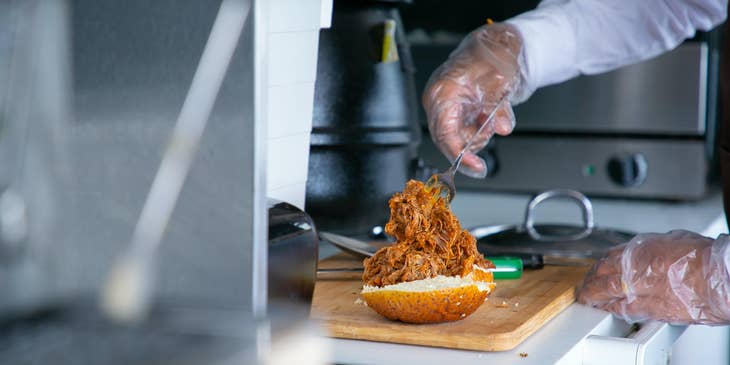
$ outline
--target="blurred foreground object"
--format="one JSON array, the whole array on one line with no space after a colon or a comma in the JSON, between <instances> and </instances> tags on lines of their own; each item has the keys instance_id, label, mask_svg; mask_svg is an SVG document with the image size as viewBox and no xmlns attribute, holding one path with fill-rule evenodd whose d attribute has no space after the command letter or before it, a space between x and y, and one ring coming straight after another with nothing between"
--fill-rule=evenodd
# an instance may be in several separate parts
<instances>
[{"instance_id":1,"label":"blurred foreground object","mask_svg":"<svg viewBox=\"0 0 730 365\"><path fill-rule=\"evenodd\" d=\"M275 6L265 1L231 0L238 6L251 6L227 72L223 73L217 99L209 104L209 121L194 159L189 154L190 172L180 190L175 210L158 216L166 230L155 253L161 260L144 262L156 270L156 284L149 292L149 315L127 325L115 324L99 312L96 299L113 262L127 247L164 151L222 1L140 1L8 1L0 5L0 152L0 283L0 358L7 363L97 364L102 363L275 363L297 348L299 363L324 363L327 353L319 343L319 330L306 321L308 306L306 286L296 293L285 290L286 276L279 273L281 291L271 291L271 306L267 289L268 263L266 173L266 115L268 50L268 19ZM317 244L313 223L292 231L313 247ZM185 137L170 148L194 147L195 141ZM278 246L273 257L291 257L284 244ZM203 103L192 103L190 111L207 115ZM310 260L306 264L316 263L316 249L309 249ZM176 189L162 189L175 196Z\"/></svg>"},{"instance_id":2,"label":"blurred foreground object","mask_svg":"<svg viewBox=\"0 0 730 365\"><path fill-rule=\"evenodd\" d=\"M119 321L135 322L143 319L149 310L151 293L154 289L159 247L198 148L199 144L240 36L243 25L248 15L250 4L242 0L223 0L188 91L161 162L151 186L128 248L116 261L109 275L108 281L102 291L102 305L108 315Z\"/></svg>"},{"instance_id":3,"label":"blurred foreground object","mask_svg":"<svg viewBox=\"0 0 730 365\"><path fill-rule=\"evenodd\" d=\"M61 1L7 1L0 4L0 294L0 319L32 312L60 299L69 293L71 282L62 280L61 274L66 264L61 258L71 247L64 244L60 238L67 231L60 224L60 214L68 209L61 188L68 178L68 131L71 107L68 18L66 3Z\"/></svg>"}]
</instances>

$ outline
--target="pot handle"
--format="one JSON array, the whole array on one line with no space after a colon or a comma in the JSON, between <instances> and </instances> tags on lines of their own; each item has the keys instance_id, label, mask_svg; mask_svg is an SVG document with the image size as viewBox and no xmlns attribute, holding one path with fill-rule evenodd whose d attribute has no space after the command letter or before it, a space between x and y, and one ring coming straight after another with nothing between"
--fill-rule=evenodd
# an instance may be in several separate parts
<instances>
[{"instance_id":1,"label":"pot handle","mask_svg":"<svg viewBox=\"0 0 730 365\"><path fill-rule=\"evenodd\" d=\"M526 210L524 226L528 233L533 239L541 241L570 240L577 240L585 237L591 234L594 228L593 209L590 200L584 195L578 191L565 189L557 189L544 192L534 197L529 203ZM538 232L534 226L534 211L539 204L549 199L561 197L569 198L580 204L583 218L583 230L575 234L567 235L544 235Z\"/></svg>"}]
</instances>

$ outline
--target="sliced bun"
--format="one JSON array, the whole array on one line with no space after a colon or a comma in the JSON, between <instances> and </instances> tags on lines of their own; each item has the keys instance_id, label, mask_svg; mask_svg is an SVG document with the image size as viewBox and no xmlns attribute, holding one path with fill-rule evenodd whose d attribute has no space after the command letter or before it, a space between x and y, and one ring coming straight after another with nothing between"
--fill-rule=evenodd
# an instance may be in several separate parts
<instances>
[{"instance_id":1,"label":"sliced bun","mask_svg":"<svg viewBox=\"0 0 730 365\"><path fill-rule=\"evenodd\" d=\"M471 273L464 277L457 277L438 276L431 278L399 283L380 287L364 285L361 295L368 306L388 319L411 323L434 323L461 320L476 311L494 289L493 274L475 265Z\"/></svg>"}]
</instances>

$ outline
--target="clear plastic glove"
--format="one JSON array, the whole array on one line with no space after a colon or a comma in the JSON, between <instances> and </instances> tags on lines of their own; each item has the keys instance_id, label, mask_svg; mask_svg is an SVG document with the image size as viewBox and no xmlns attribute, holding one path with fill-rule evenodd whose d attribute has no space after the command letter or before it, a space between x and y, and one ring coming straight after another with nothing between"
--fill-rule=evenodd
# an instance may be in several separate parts
<instances>
[{"instance_id":1,"label":"clear plastic glove","mask_svg":"<svg viewBox=\"0 0 730 365\"><path fill-rule=\"evenodd\" d=\"M522 47L522 38L513 26L503 23L496 23L478 28L469 34L449 57L446 62L433 72L424 91L422 102L426 112L432 139L444 155L452 162L495 108L499 108L493 119L474 140L464 157L459 171L471 177L485 177L487 172L486 164L476 153L485 147L493 134L507 135L513 131L515 120L510 101L520 85L520 54ZM506 101L500 105L496 105L506 95Z\"/></svg>"},{"instance_id":2,"label":"clear plastic glove","mask_svg":"<svg viewBox=\"0 0 730 365\"><path fill-rule=\"evenodd\" d=\"M720 325L730 323L730 277L728 273L730 235L722 235L715 240L687 231L678 230L663 234L640 234L627 243L613 249L592 268L578 292L578 300L582 303L612 312L617 316L631 323L652 319L677 324L697 324Z\"/></svg>"}]
</instances>

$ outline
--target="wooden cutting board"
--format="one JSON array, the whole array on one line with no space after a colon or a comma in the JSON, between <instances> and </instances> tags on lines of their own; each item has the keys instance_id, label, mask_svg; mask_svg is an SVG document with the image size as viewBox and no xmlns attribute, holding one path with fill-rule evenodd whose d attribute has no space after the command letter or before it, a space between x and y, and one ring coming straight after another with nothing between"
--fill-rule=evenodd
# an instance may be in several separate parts
<instances>
[{"instance_id":1,"label":"wooden cutting board","mask_svg":"<svg viewBox=\"0 0 730 365\"><path fill-rule=\"evenodd\" d=\"M362 284L359 273L328 273L319 275L315 286L311 317L321 322L331 337L485 351L502 351L512 349L538 330L551 319L575 301L574 290L590 266L558 266L546 265L543 269L526 271L520 280L498 280L496 290L476 312L461 321L436 324L409 324L387 320L376 313L359 300ZM361 262L344 255L320 262L320 268L361 267Z\"/></svg>"}]
</instances>

